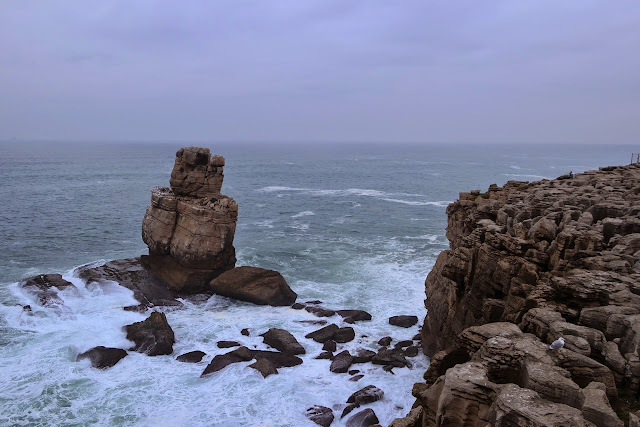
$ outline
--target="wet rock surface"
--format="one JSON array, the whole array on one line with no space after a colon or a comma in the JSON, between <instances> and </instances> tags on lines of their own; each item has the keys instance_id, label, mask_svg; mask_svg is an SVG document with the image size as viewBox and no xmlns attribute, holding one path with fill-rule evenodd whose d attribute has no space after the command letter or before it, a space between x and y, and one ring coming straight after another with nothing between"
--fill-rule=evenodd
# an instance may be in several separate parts
<instances>
[{"instance_id":1,"label":"wet rock surface","mask_svg":"<svg viewBox=\"0 0 640 427\"><path fill-rule=\"evenodd\" d=\"M78 355L76 359L77 361L85 359L89 359L91 361L91 365L95 368L102 369L106 369L111 367L118 363L122 359L127 356L127 352L123 349L113 348L101 346L97 346L89 350Z\"/></svg>"},{"instance_id":2,"label":"wet rock surface","mask_svg":"<svg viewBox=\"0 0 640 427\"><path fill-rule=\"evenodd\" d=\"M220 275L209 283L207 290L213 293L228 297L261 305L283 306L290 305L295 302L297 295L289 286L285 280L279 272L255 267L244 266L231 269Z\"/></svg>"},{"instance_id":3,"label":"wet rock surface","mask_svg":"<svg viewBox=\"0 0 640 427\"><path fill-rule=\"evenodd\" d=\"M175 340L174 332L168 322L164 313L153 311L146 320L125 326L126 338L135 344L131 350L144 353L150 356L167 355L172 353Z\"/></svg>"},{"instance_id":4,"label":"wet rock surface","mask_svg":"<svg viewBox=\"0 0 640 427\"><path fill-rule=\"evenodd\" d=\"M178 361L188 363L197 363L201 361L204 356L206 356L206 353L201 351L192 351L178 356L176 359Z\"/></svg>"},{"instance_id":5,"label":"wet rock surface","mask_svg":"<svg viewBox=\"0 0 640 427\"><path fill-rule=\"evenodd\" d=\"M241 347L239 348L224 354L220 355L216 355L202 373L200 377L204 377L220 370L233 363L235 363L252 360L254 358L250 350L245 347Z\"/></svg>"},{"instance_id":6,"label":"wet rock surface","mask_svg":"<svg viewBox=\"0 0 640 427\"><path fill-rule=\"evenodd\" d=\"M76 289L72 283L64 280L60 274L43 274L20 281L20 286L34 294L37 298L39 303L44 307L57 308L64 306L64 302L58 295L57 290L70 289Z\"/></svg>"},{"instance_id":7,"label":"wet rock surface","mask_svg":"<svg viewBox=\"0 0 640 427\"><path fill-rule=\"evenodd\" d=\"M295 354L306 354L305 350L291 333L283 329L275 328L270 328L267 332L262 335L264 339L264 343L284 353Z\"/></svg>"},{"instance_id":8,"label":"wet rock surface","mask_svg":"<svg viewBox=\"0 0 640 427\"><path fill-rule=\"evenodd\" d=\"M415 425L621 425L612 407L624 412L616 397L620 391L637 401L640 390L639 348L640 338L640 164L584 172L572 179L546 180L531 183L511 181L501 187L492 185L487 192L460 193L460 199L447 208L449 249L440 254L425 283L427 315L421 332L423 351L431 357L431 364L424 377L426 382L414 385L415 408L422 408ZM565 348L550 352L548 344L561 337L565 339Z\"/></svg>"},{"instance_id":9,"label":"wet rock surface","mask_svg":"<svg viewBox=\"0 0 640 427\"><path fill-rule=\"evenodd\" d=\"M315 405L306 411L306 415L310 420L319 425L323 427L327 427L331 425L334 419L333 411L329 408L323 406Z\"/></svg>"}]
</instances>

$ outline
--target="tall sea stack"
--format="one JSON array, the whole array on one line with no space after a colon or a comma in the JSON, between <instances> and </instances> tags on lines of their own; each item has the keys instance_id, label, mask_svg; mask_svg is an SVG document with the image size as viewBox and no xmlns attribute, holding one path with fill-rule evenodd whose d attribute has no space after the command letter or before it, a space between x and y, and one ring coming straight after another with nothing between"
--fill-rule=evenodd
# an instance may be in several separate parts
<instances>
[{"instance_id":1,"label":"tall sea stack","mask_svg":"<svg viewBox=\"0 0 640 427\"><path fill-rule=\"evenodd\" d=\"M143 261L159 279L166 283L171 290L184 293L202 292L209 281L224 272L233 268L236 261L233 243L238 213L237 203L231 198L220 193L223 181L224 157L216 155L212 157L209 149L196 147L185 147L176 152L176 158L170 181L170 188L160 187L152 189L151 205L147 207L142 226L142 237L149 249L149 255L143 257Z\"/></svg>"}]
</instances>

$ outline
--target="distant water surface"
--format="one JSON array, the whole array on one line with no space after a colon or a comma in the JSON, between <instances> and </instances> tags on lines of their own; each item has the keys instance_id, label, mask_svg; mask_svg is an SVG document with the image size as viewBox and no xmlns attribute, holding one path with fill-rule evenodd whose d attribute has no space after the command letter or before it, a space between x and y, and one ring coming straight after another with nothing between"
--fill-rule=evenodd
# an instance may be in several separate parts
<instances>
[{"instance_id":1,"label":"distant water surface","mask_svg":"<svg viewBox=\"0 0 640 427\"><path fill-rule=\"evenodd\" d=\"M134 303L131 292L116 285L85 286L70 273L78 265L96 261L137 256L147 251L141 239L141 223L153 186L167 186L178 144L0 143L0 361L0 424L141 425L312 425L304 416L304 409L314 404L335 407L338 419L348 395L371 383L385 390L385 399L371 405L384 425L408 412L413 402L410 391L429 364L424 355L411 359L415 369L395 369L393 376L372 365L353 365L366 375L359 382L347 382L348 376L329 373L327 360L314 360L322 346L302 337L316 328L297 321L316 319L307 313L286 308L259 307L214 296L204 306L186 303L187 309L166 312L177 338L173 356L150 357L134 353L104 372L74 361L77 354L97 345L129 348L121 327L144 318L143 314L124 312L121 307ZM371 312L374 321L356 324L358 339L344 347L377 349L376 340L386 335L407 340L419 331L417 326L406 330L387 325L389 315L413 314L424 317L424 280L440 251L447 248L445 207L463 191L487 188L490 183L504 184L507 180L537 180L614 164L627 164L634 147L583 145L469 146L370 144L297 146L292 144L210 144L213 153L227 157L223 192L238 201L240 211L235 241L239 265L251 265L280 270L301 300L320 299L330 308L359 308ZM235 364L205 379L198 378L205 365L176 363L175 356L191 350L204 350L210 357L225 352L214 345L220 340L238 340L251 347L265 348L259 335L270 327L283 327L294 333L307 349L303 364L265 379L244 364ZM61 311L43 308L14 282L44 272L60 272L77 285L79 293L61 293L66 305ZM19 304L31 304L34 313L23 312ZM251 328L251 338L238 334L244 327Z\"/></svg>"}]
</instances>

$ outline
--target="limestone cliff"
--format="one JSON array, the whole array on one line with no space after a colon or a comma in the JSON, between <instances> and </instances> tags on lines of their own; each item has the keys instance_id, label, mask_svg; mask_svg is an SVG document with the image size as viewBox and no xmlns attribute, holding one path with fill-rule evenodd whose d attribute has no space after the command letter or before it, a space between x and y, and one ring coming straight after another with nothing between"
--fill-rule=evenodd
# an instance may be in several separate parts
<instances>
[{"instance_id":1,"label":"limestone cliff","mask_svg":"<svg viewBox=\"0 0 640 427\"><path fill-rule=\"evenodd\" d=\"M424 351L433 358L424 383L415 384L414 395L417 399L412 416L396 421L401 425L623 425L608 404L620 407L619 391L628 399L627 406L637 407L640 382L640 165L631 165L586 172L572 179L567 176L533 183L510 181L501 188L493 184L487 192L460 193L460 199L447 207L449 249L440 254L425 283L427 313L422 331ZM562 336L567 343L562 350L550 351L547 344Z\"/></svg>"},{"instance_id":2,"label":"limestone cliff","mask_svg":"<svg viewBox=\"0 0 640 427\"><path fill-rule=\"evenodd\" d=\"M209 281L223 272L233 268L236 260L233 242L238 212L237 203L231 198L220 193L223 180L224 157L212 156L208 148L187 147L179 150L176 154L176 159L170 181L171 188L161 187L152 189L151 205L147 208L142 227L142 238L149 248L149 256L143 259L153 273L173 290L180 292L202 292Z\"/></svg>"}]
</instances>

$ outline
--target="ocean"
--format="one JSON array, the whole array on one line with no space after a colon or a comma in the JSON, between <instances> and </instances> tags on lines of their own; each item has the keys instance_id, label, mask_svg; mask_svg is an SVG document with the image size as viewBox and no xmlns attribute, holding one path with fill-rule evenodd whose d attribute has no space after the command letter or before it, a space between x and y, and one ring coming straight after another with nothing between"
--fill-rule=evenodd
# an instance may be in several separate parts
<instances>
[{"instance_id":1,"label":"ocean","mask_svg":"<svg viewBox=\"0 0 640 427\"><path fill-rule=\"evenodd\" d=\"M317 320L311 314L286 307L262 307L213 295L205 305L184 301L184 309L163 309L177 337L173 355L152 357L132 352L110 370L92 369L87 361L75 362L77 354L97 345L129 348L122 326L147 318L148 314L123 311L124 306L136 304L130 291L114 283L86 285L72 274L75 266L146 254L140 225L153 187L167 185L179 143L34 143L0 142L0 382L0 425L275 426L315 425L305 417L305 410L315 404L334 408L335 425L344 425L339 417L350 394L371 383L384 391L384 398L370 405L384 426L407 413L412 406L411 385L420 381L429 361L422 353L411 359L412 368L395 368L391 374L372 364L354 365L365 377L352 383L347 375L330 373L328 360L315 360L322 346L303 337L318 327L300 321ZM619 145L535 145L299 144L198 143L227 158L222 192L239 202L239 215L235 240L238 264L279 270L302 302L319 299L329 309L365 309L374 319L356 324L356 340L343 347L377 349L377 341L386 335L396 340L412 339L420 325L405 329L389 325L388 317L403 314L424 316L424 281L438 254L447 247L445 208L463 192L513 180L538 180L627 162L638 147ZM236 340L251 348L266 348L259 335L271 327L282 327L295 335L307 351L300 366L285 369L265 379L245 363L236 363L204 379L199 376L211 357L229 351L215 346L219 340ZM77 286L78 292L59 292L65 306L54 309L40 306L33 295L19 288L17 281L37 274L57 272ZM201 364L179 363L174 357L194 349L208 353ZM244 327L252 332L248 338L239 333ZM339 316L327 320L342 324ZM30 314L21 308L31 304Z\"/></svg>"}]
</instances>

